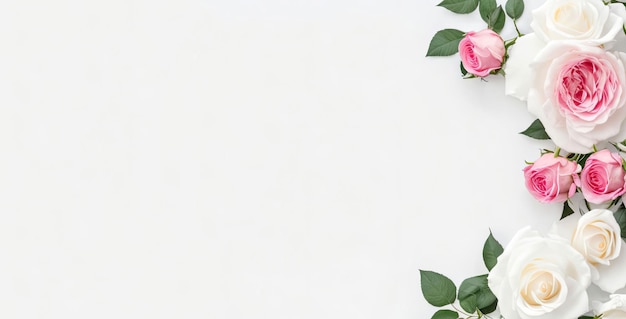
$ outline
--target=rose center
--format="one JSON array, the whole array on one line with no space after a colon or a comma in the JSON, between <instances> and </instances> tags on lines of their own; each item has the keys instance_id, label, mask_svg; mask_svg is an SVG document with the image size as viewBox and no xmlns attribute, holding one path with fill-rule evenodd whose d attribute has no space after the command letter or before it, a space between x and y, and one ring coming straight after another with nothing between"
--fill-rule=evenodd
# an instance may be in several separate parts
<instances>
[{"instance_id":1,"label":"rose center","mask_svg":"<svg viewBox=\"0 0 626 319\"><path fill-rule=\"evenodd\" d=\"M578 6L571 4L561 6L555 10L554 15L554 21L561 25L566 29L579 33L583 33L587 31L591 28L592 24L584 9Z\"/></svg>"},{"instance_id":2,"label":"rose center","mask_svg":"<svg viewBox=\"0 0 626 319\"><path fill-rule=\"evenodd\" d=\"M591 169L589 175L588 173L588 178L587 183L591 188L592 190L601 194L605 192L608 185L608 176L607 172L601 169Z\"/></svg>"},{"instance_id":3,"label":"rose center","mask_svg":"<svg viewBox=\"0 0 626 319\"><path fill-rule=\"evenodd\" d=\"M603 222L599 221L590 223L582 229L575 232L572 242L573 246L583 255L590 264L595 265L601 264L608 265L611 260L615 258L614 253L619 249L616 242L615 235L610 226Z\"/></svg>"},{"instance_id":4,"label":"rose center","mask_svg":"<svg viewBox=\"0 0 626 319\"><path fill-rule=\"evenodd\" d=\"M602 122L606 120L619 96L621 88L616 82L617 76L611 67L607 67L609 62L594 56L589 56L583 55L576 58L576 60L562 69L553 92L560 110L563 115L577 121L590 122Z\"/></svg>"},{"instance_id":5,"label":"rose center","mask_svg":"<svg viewBox=\"0 0 626 319\"><path fill-rule=\"evenodd\" d=\"M520 295L523 301L527 306L533 307L541 307L545 305L556 301L561 291L561 283L555 278L551 272L539 269L534 263L529 263L524 269L522 273L522 280L524 283L522 290L520 291Z\"/></svg>"}]
</instances>

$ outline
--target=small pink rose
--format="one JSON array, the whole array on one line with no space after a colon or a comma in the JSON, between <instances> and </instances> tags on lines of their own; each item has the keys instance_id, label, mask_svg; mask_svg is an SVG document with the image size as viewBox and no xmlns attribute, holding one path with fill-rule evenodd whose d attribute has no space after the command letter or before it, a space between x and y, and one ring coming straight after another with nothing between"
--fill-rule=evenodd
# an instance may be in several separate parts
<instances>
[{"instance_id":1,"label":"small pink rose","mask_svg":"<svg viewBox=\"0 0 626 319\"><path fill-rule=\"evenodd\" d=\"M613 200L622 195L626 192L626 173L622 167L622 159L620 155L616 153L611 153L609 150L605 149L598 152L593 153L587 160L581 173L580 180L582 193L585 199L590 202L596 204L600 204L608 201Z\"/></svg>"},{"instance_id":2,"label":"small pink rose","mask_svg":"<svg viewBox=\"0 0 626 319\"><path fill-rule=\"evenodd\" d=\"M480 77L484 77L490 74L491 71L500 69L506 52L503 40L497 33L489 29L487 29L477 32L468 32L459 44L459 51L462 63L465 69L470 73Z\"/></svg>"},{"instance_id":3,"label":"small pink rose","mask_svg":"<svg viewBox=\"0 0 626 319\"><path fill-rule=\"evenodd\" d=\"M531 195L541 202L547 203L554 202L564 202L576 192L576 185L578 182L578 177L577 173L581 170L576 162L570 161L563 157L555 157L553 153L548 153L543 155L531 165L524 168L525 183L527 188Z\"/></svg>"}]
</instances>

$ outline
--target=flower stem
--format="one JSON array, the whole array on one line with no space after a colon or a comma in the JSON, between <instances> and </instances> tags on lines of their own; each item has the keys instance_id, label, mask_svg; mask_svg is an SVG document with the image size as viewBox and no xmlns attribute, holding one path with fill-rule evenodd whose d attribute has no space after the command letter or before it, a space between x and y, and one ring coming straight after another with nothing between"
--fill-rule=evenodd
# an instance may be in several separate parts
<instances>
[{"instance_id":1,"label":"flower stem","mask_svg":"<svg viewBox=\"0 0 626 319\"><path fill-rule=\"evenodd\" d=\"M458 308L453 304L450 305L456 310L456 311L461 313L466 316L471 316L471 315L462 310L461 310Z\"/></svg>"},{"instance_id":2,"label":"flower stem","mask_svg":"<svg viewBox=\"0 0 626 319\"><path fill-rule=\"evenodd\" d=\"M516 19L513 19L513 24L516 31L518 35L518 37L522 37L523 35L519 30L517 25L516 23Z\"/></svg>"},{"instance_id":3,"label":"flower stem","mask_svg":"<svg viewBox=\"0 0 626 319\"><path fill-rule=\"evenodd\" d=\"M555 159L557 156L558 158L561 150L561 149L560 147L557 147L555 151L554 155Z\"/></svg>"}]
</instances>

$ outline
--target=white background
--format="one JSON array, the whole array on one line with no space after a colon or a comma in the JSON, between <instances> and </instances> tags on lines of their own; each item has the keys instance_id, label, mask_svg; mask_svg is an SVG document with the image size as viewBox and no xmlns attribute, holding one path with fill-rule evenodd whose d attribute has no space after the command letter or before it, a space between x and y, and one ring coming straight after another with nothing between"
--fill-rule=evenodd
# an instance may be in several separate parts
<instances>
[{"instance_id":1,"label":"white background","mask_svg":"<svg viewBox=\"0 0 626 319\"><path fill-rule=\"evenodd\" d=\"M485 28L477 13L461 18L437 6L438 0L306 0L224 1L210 0L2 1L0 10L0 318L429 318L435 310L423 300L419 287L419 268L440 271L456 281L486 272L481 259L482 244L491 230L503 244L528 223L544 231L561 214L559 205L542 205L533 200L523 187L523 160L536 160L543 145L518 134L533 121L522 102L503 96L503 79L461 80L457 57L425 58L429 41L437 30L452 27L467 31Z\"/></svg>"}]
</instances>

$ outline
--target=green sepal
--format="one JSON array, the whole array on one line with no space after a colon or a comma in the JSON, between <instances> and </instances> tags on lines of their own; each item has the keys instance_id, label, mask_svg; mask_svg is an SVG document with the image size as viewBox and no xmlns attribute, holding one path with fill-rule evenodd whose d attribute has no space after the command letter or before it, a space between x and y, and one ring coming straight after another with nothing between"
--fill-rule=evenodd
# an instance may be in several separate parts
<instances>
[{"instance_id":1,"label":"green sepal","mask_svg":"<svg viewBox=\"0 0 626 319\"><path fill-rule=\"evenodd\" d=\"M460 69L463 76L464 77L468 75L468 71L465 68L462 61L460 63Z\"/></svg>"}]
</instances>

